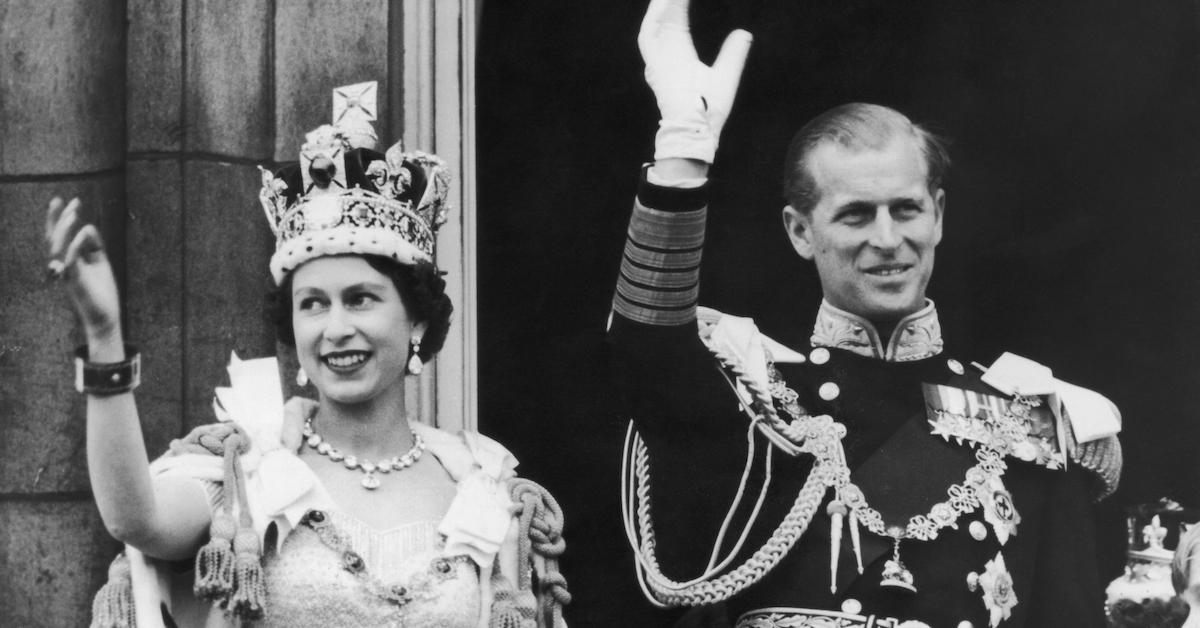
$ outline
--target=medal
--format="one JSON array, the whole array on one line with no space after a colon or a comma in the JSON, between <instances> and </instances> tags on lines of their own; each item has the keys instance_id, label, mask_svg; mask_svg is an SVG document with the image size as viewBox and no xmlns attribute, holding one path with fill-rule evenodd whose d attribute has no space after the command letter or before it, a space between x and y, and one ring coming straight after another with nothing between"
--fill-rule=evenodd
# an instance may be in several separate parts
<instances>
[{"instance_id":1,"label":"medal","mask_svg":"<svg viewBox=\"0 0 1200 628\"><path fill-rule=\"evenodd\" d=\"M903 590L915 594L917 591L912 573L906 568L900 558L899 546L904 533L900 528L891 528L888 533L893 539L894 545L892 558L886 561L883 570L880 585L884 587Z\"/></svg>"}]
</instances>

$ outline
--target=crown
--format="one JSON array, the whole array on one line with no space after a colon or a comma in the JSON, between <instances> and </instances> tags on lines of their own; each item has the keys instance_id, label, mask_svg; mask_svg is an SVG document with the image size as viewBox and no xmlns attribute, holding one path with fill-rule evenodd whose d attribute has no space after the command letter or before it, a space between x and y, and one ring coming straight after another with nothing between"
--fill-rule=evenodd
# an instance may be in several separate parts
<instances>
[{"instance_id":1,"label":"crown","mask_svg":"<svg viewBox=\"0 0 1200 628\"><path fill-rule=\"evenodd\" d=\"M261 202L277 244L269 266L277 286L297 266L316 257L344 254L370 254L388 257L409 266L420 261L433 261L437 230L445 221L449 206L446 199L450 181L445 162L435 155L417 151L405 152L400 141L381 154L375 149L377 140L372 123L376 118L377 82L368 82L336 88L333 92L333 122L307 133L298 163L287 164L273 173L261 167L262 177Z\"/></svg>"}]
</instances>

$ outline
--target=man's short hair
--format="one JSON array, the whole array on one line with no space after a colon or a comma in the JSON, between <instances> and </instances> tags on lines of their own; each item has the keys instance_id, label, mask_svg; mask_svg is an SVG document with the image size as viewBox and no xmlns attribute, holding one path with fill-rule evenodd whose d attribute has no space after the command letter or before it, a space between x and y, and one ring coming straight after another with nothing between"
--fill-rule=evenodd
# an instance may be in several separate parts
<instances>
[{"instance_id":1,"label":"man's short hair","mask_svg":"<svg viewBox=\"0 0 1200 628\"><path fill-rule=\"evenodd\" d=\"M794 135L789 145L785 162L783 181L783 196L794 209L806 214L819 202L819 191L807 161L812 152L824 142L832 142L852 150L882 149L896 134L907 133L918 139L920 149L926 160L927 172L927 186L931 192L940 188L950 164L950 160L943 140L894 109L867 103L849 103L830 109L810 121Z\"/></svg>"}]
</instances>

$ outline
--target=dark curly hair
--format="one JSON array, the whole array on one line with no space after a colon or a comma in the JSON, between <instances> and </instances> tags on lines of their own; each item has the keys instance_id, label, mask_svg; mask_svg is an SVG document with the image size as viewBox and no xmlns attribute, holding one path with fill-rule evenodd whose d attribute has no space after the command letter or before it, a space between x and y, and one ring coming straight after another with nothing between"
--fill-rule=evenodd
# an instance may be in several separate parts
<instances>
[{"instance_id":1,"label":"dark curly hair","mask_svg":"<svg viewBox=\"0 0 1200 628\"><path fill-rule=\"evenodd\" d=\"M385 257L373 255L360 255L370 266L392 280L410 317L416 322L427 322L427 329L421 339L419 356L427 363L442 347L450 327L453 306L445 292L445 282L440 271L431 263L422 261L410 266ZM282 284L270 293L269 308L279 341L290 347L295 347L293 320L292 284L293 272L286 276Z\"/></svg>"}]
</instances>

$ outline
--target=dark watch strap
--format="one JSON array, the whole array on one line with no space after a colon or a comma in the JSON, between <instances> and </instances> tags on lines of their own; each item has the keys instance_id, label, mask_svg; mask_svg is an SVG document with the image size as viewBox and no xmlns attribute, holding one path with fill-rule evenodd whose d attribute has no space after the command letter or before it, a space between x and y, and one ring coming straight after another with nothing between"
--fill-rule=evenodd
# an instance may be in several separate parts
<instances>
[{"instance_id":1,"label":"dark watch strap","mask_svg":"<svg viewBox=\"0 0 1200 628\"><path fill-rule=\"evenodd\" d=\"M77 392L99 396L110 396L133 391L140 383L140 354L134 345L124 345L126 360L113 363L95 363L87 361L88 351L86 345L76 349L75 354L76 375L75 384Z\"/></svg>"}]
</instances>

